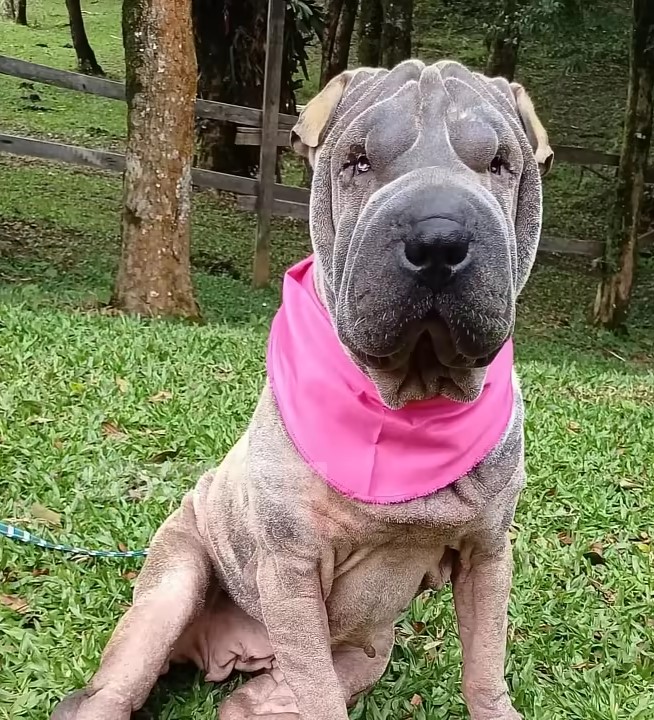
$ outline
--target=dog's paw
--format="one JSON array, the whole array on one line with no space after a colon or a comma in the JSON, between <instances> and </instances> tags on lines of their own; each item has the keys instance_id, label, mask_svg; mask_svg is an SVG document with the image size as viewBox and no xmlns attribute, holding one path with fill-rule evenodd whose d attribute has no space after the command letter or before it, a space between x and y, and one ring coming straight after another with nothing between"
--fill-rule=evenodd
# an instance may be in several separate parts
<instances>
[{"instance_id":1,"label":"dog's paw","mask_svg":"<svg viewBox=\"0 0 654 720\"><path fill-rule=\"evenodd\" d=\"M131 708L127 708L123 702L112 701L101 693L96 693L87 688L72 693L57 704L49 720L130 720Z\"/></svg>"},{"instance_id":2,"label":"dog's paw","mask_svg":"<svg viewBox=\"0 0 654 720\"><path fill-rule=\"evenodd\" d=\"M486 710L478 711L470 710L470 714L471 720L523 720L523 716L519 713L511 706L497 711L490 711Z\"/></svg>"},{"instance_id":3,"label":"dog's paw","mask_svg":"<svg viewBox=\"0 0 654 720\"><path fill-rule=\"evenodd\" d=\"M255 716L258 720L300 720L296 702L292 692L284 680L279 670L275 669L272 673L265 673L251 679L232 693L221 705L218 715L218 720L249 720Z\"/></svg>"}]
</instances>

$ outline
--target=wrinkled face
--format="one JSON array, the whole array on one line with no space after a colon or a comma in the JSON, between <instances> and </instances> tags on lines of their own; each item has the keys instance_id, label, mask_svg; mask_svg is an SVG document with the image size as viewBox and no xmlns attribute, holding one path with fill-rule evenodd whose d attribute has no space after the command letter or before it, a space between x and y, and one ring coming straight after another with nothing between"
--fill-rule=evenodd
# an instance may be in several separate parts
<instances>
[{"instance_id":1,"label":"wrinkled face","mask_svg":"<svg viewBox=\"0 0 654 720\"><path fill-rule=\"evenodd\" d=\"M291 136L295 147L314 163L311 214L311 228L322 294L341 342L388 396L384 398L391 406L434 394L440 377L487 366L513 331L516 299L528 276L536 251L541 225L541 173L552 162L547 137L524 90L501 79L490 80L450 61L428 67L411 60L390 71L366 69L340 75L306 108Z\"/></svg>"}]
</instances>

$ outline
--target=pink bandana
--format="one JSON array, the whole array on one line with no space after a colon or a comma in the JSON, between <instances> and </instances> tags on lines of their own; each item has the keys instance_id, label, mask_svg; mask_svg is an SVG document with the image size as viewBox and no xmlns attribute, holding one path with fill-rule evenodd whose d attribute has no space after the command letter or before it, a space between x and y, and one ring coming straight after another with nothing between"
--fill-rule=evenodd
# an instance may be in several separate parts
<instances>
[{"instance_id":1,"label":"pink bandana","mask_svg":"<svg viewBox=\"0 0 654 720\"><path fill-rule=\"evenodd\" d=\"M412 403L398 410L391 410L383 404L373 383L350 359L339 341L327 312L315 292L313 277L313 257L309 257L289 270L284 279L282 304L272 323L267 356L267 370L274 397L287 432L303 459L329 485L348 497L368 503L390 504L427 496L461 478L487 457L503 436L511 417L513 408L512 343L508 341L488 369L482 393L474 403L460 403L441 397Z\"/></svg>"}]
</instances>

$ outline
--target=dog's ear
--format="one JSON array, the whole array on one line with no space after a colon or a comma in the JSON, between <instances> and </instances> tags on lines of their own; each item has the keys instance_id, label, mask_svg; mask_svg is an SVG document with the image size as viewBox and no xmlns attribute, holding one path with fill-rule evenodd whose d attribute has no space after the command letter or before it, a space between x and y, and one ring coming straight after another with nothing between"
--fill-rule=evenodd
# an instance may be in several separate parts
<instances>
[{"instance_id":1,"label":"dog's ear","mask_svg":"<svg viewBox=\"0 0 654 720\"><path fill-rule=\"evenodd\" d=\"M322 90L303 109L296 124L291 131L290 136L291 145L298 154L309 159L312 165L315 155L315 150L319 145L349 82L353 74L350 70L341 73L328 82Z\"/></svg>"},{"instance_id":2,"label":"dog's ear","mask_svg":"<svg viewBox=\"0 0 654 720\"><path fill-rule=\"evenodd\" d=\"M538 164L542 176L546 175L552 168L554 154L549 142L547 131L539 119L531 99L522 85L514 82L510 85L522 123Z\"/></svg>"}]
</instances>

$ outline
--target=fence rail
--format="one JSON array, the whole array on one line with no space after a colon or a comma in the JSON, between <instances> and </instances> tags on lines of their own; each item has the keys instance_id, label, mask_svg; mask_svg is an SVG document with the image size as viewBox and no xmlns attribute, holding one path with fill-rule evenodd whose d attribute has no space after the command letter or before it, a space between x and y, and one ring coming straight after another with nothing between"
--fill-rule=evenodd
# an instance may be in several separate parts
<instances>
[{"instance_id":1,"label":"fence rail","mask_svg":"<svg viewBox=\"0 0 654 720\"><path fill-rule=\"evenodd\" d=\"M41 83L114 100L125 101L126 97L124 83L53 68L11 57L0 55L0 73L17 78ZM263 112L259 109L198 99L196 103L196 116L202 118L230 122L242 125L260 127L262 120ZM296 116L279 113L279 126L290 130L297 120Z\"/></svg>"},{"instance_id":2,"label":"fence rail","mask_svg":"<svg viewBox=\"0 0 654 720\"><path fill-rule=\"evenodd\" d=\"M116 172L123 172L126 157L119 153L81 147L55 142L0 133L0 152L55 161ZM125 101L125 87L123 83L58 69L6 56L0 55L0 74L120 101ZM235 142L240 145L261 146L263 111L259 109L197 99L195 110L197 117L235 123L237 127ZM260 180L195 168L192 172L193 183L196 187L213 189L236 194L238 206L246 211L260 210L261 186ZM274 182L272 190L272 214L307 221L309 213L309 189ZM556 162L582 166L598 166L617 167L620 161L620 155L579 147L555 144L554 149ZM541 242L540 251L596 257L602 254L603 242L544 237ZM277 130L267 128L267 136L281 148L289 145L289 133L298 118L293 115L277 113ZM641 247L654 245L654 230L641 237ZM649 168L646 179L654 183L654 169Z\"/></svg>"}]
</instances>

